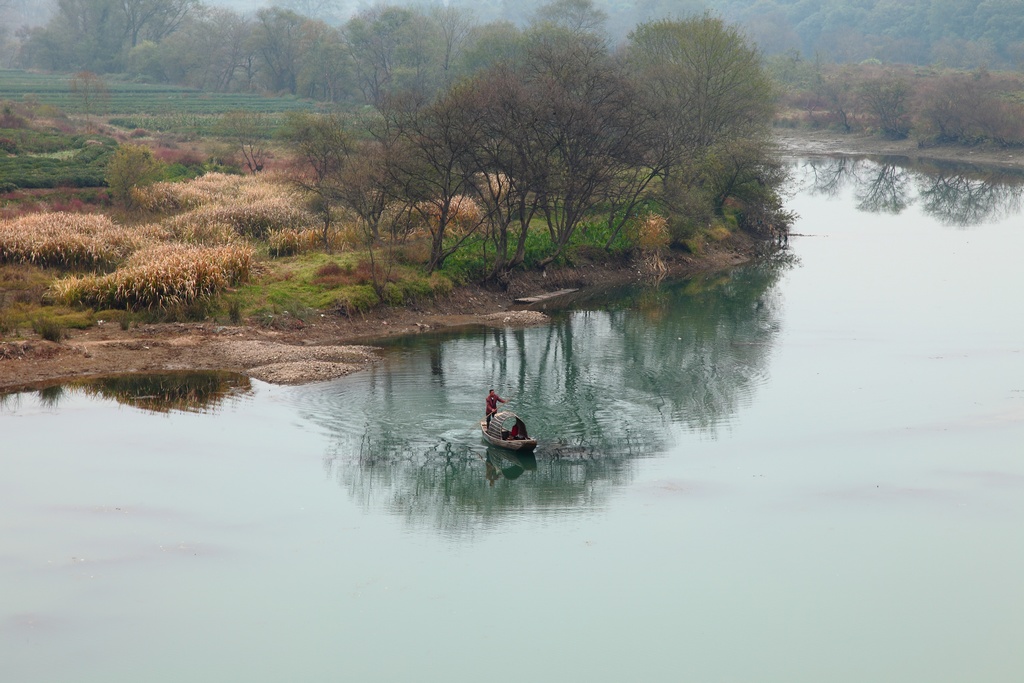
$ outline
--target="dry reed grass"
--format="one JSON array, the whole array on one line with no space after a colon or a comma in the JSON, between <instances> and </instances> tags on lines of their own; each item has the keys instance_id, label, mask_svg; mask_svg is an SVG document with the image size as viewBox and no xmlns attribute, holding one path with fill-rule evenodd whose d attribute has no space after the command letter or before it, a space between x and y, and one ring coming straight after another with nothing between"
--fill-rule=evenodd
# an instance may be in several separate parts
<instances>
[{"instance_id":1,"label":"dry reed grass","mask_svg":"<svg viewBox=\"0 0 1024 683\"><path fill-rule=\"evenodd\" d=\"M225 204L242 199L245 195L262 185L262 179L252 176L244 176L219 173L209 173L187 182L161 182L142 188L136 188L133 198L141 209L156 212L173 212L196 208L212 204Z\"/></svg>"},{"instance_id":2,"label":"dry reed grass","mask_svg":"<svg viewBox=\"0 0 1024 683\"><path fill-rule=\"evenodd\" d=\"M484 215L483 208L472 198L465 195L458 195L453 197L449 208L448 223L446 229L451 234L461 234L478 226ZM441 217L439 207L429 201L418 204L416 211L426 223L426 228L433 229L432 226L439 224Z\"/></svg>"},{"instance_id":3,"label":"dry reed grass","mask_svg":"<svg viewBox=\"0 0 1024 683\"><path fill-rule=\"evenodd\" d=\"M639 218L637 232L637 247L646 252L656 252L667 248L670 243L670 236L668 228L668 222L666 218L657 214L648 214Z\"/></svg>"},{"instance_id":4,"label":"dry reed grass","mask_svg":"<svg viewBox=\"0 0 1024 683\"><path fill-rule=\"evenodd\" d=\"M200 207L167 219L163 223L174 237L189 242L203 244L224 244L233 241L234 235L251 238L264 239L276 232L284 230L302 231L313 227L315 220L310 213L294 205L288 198L274 197L252 201L248 200L226 205L215 204Z\"/></svg>"},{"instance_id":5,"label":"dry reed grass","mask_svg":"<svg viewBox=\"0 0 1024 683\"><path fill-rule=\"evenodd\" d=\"M293 229L284 229L271 233L268 239L270 256L275 258L290 256L314 250L323 246L322 236L318 230L312 229L297 230ZM332 249L336 250L344 245L337 237L336 233L332 233L329 237Z\"/></svg>"},{"instance_id":6,"label":"dry reed grass","mask_svg":"<svg viewBox=\"0 0 1024 683\"><path fill-rule=\"evenodd\" d=\"M163 238L163 231L157 226L126 227L116 224L107 217L100 215L57 212L24 216L13 220L0 221L0 262L25 263L46 267L77 268L107 268L115 266L136 251Z\"/></svg>"},{"instance_id":7,"label":"dry reed grass","mask_svg":"<svg viewBox=\"0 0 1024 683\"><path fill-rule=\"evenodd\" d=\"M69 277L55 282L51 288L56 300L69 304L90 305L103 308L154 309L190 304L200 299L211 297L227 287L247 281L253 268L253 251L251 247L240 245L226 245L214 247L184 246L170 244L135 253L119 270L104 276Z\"/></svg>"},{"instance_id":8,"label":"dry reed grass","mask_svg":"<svg viewBox=\"0 0 1024 683\"><path fill-rule=\"evenodd\" d=\"M179 183L157 183L149 187L137 189L133 198L137 206L150 212L169 214L184 212L163 222L177 239L200 244L224 244L232 241L228 234L230 230L241 236L263 239L280 230L302 230L314 226L314 217L301 207L303 198L295 188L284 180L266 175L256 176L240 176L218 173L210 173L190 181Z\"/></svg>"}]
</instances>

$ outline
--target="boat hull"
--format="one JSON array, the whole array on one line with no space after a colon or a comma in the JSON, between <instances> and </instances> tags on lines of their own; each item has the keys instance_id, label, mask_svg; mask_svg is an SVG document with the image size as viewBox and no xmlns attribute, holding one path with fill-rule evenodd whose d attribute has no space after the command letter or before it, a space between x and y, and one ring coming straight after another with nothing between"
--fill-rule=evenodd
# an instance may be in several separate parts
<instances>
[{"instance_id":1,"label":"boat hull","mask_svg":"<svg viewBox=\"0 0 1024 683\"><path fill-rule=\"evenodd\" d=\"M487 425L486 420L481 420L480 423L481 432L486 440L493 445L510 450L528 452L533 451L537 445L536 439L526 439L506 440L493 437L487 433Z\"/></svg>"}]
</instances>

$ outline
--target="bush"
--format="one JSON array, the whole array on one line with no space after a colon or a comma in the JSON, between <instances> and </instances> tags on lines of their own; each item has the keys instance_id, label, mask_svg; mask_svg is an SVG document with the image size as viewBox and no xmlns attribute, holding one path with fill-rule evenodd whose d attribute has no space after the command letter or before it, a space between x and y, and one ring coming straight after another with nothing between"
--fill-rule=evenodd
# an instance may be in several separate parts
<instances>
[{"instance_id":1,"label":"bush","mask_svg":"<svg viewBox=\"0 0 1024 683\"><path fill-rule=\"evenodd\" d=\"M127 206L135 206L132 189L152 184L159 178L162 172L162 165L153 155L152 151L143 145L127 144L119 147L107 165L105 179L115 200Z\"/></svg>"},{"instance_id":2,"label":"bush","mask_svg":"<svg viewBox=\"0 0 1024 683\"><path fill-rule=\"evenodd\" d=\"M32 330L45 340L58 343L62 341L67 335L64 327L57 322L51 319L42 317L38 317L32 320Z\"/></svg>"},{"instance_id":3,"label":"bush","mask_svg":"<svg viewBox=\"0 0 1024 683\"><path fill-rule=\"evenodd\" d=\"M8 313L7 311L0 309L0 337L12 334L18 330L15 318Z\"/></svg>"},{"instance_id":4,"label":"bush","mask_svg":"<svg viewBox=\"0 0 1024 683\"><path fill-rule=\"evenodd\" d=\"M384 285L382 293L383 302L391 306L401 306L405 300L403 288L398 285L389 282Z\"/></svg>"},{"instance_id":5,"label":"bush","mask_svg":"<svg viewBox=\"0 0 1024 683\"><path fill-rule=\"evenodd\" d=\"M379 305L380 300L371 285L356 285L344 288L337 300L336 311L347 316L368 311Z\"/></svg>"},{"instance_id":6,"label":"bush","mask_svg":"<svg viewBox=\"0 0 1024 683\"><path fill-rule=\"evenodd\" d=\"M241 303L238 299L234 299L229 302L228 309L229 320L234 324L240 324L242 321Z\"/></svg>"}]
</instances>

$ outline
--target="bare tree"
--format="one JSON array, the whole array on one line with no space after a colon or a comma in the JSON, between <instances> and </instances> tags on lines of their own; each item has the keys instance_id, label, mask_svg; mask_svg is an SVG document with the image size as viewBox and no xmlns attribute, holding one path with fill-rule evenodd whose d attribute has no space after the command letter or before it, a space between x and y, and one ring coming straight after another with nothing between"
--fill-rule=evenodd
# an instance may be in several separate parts
<instances>
[{"instance_id":1,"label":"bare tree","mask_svg":"<svg viewBox=\"0 0 1024 683\"><path fill-rule=\"evenodd\" d=\"M533 140L526 144L532 150L530 175L531 189L536 195L540 213L545 218L555 250L539 264L544 266L558 258L579 226L595 205L615 194L622 199L623 171L642 162L640 148L649 120L635 106L637 93L624 69L607 54L602 41L584 35L550 34L534 38L522 66L535 124L522 132Z\"/></svg>"},{"instance_id":2,"label":"bare tree","mask_svg":"<svg viewBox=\"0 0 1024 683\"><path fill-rule=\"evenodd\" d=\"M119 6L123 15L126 46L131 48L137 46L141 38L158 42L178 29L189 14L201 7L200 0L119 0Z\"/></svg>"},{"instance_id":3,"label":"bare tree","mask_svg":"<svg viewBox=\"0 0 1024 683\"><path fill-rule=\"evenodd\" d=\"M253 175L263 170L267 155L266 144L270 136L270 127L266 117L263 113L249 110L240 110L224 113L218 126L220 134L233 142L241 153L247 168Z\"/></svg>"},{"instance_id":4,"label":"bare tree","mask_svg":"<svg viewBox=\"0 0 1024 683\"><path fill-rule=\"evenodd\" d=\"M465 47L475 25L463 9L450 6L442 6L438 5L431 9L430 16L437 26L443 42L443 56L441 62L441 69L444 75L444 85L450 85L454 78L453 70L456 62Z\"/></svg>"},{"instance_id":5,"label":"bare tree","mask_svg":"<svg viewBox=\"0 0 1024 683\"><path fill-rule=\"evenodd\" d=\"M384 111L384 116L398 133L398 139L403 151L392 168L394 181L431 231L431 248L427 271L434 271L473 234L481 227L482 219L466 227L462 234L447 242L449 230L460 204L460 198L473 193L474 174L472 144L475 137L470 131L480 124L479 113L462 107L460 98L450 91L428 107L422 108L409 107L395 101Z\"/></svg>"},{"instance_id":6,"label":"bare tree","mask_svg":"<svg viewBox=\"0 0 1024 683\"><path fill-rule=\"evenodd\" d=\"M69 82L71 92L78 97L81 104L83 113L87 118L100 110L109 97L109 91L103 78L90 71L80 71L72 76Z\"/></svg>"},{"instance_id":7,"label":"bare tree","mask_svg":"<svg viewBox=\"0 0 1024 683\"><path fill-rule=\"evenodd\" d=\"M533 18L533 24L549 24L565 30L574 35L587 34L603 34L608 17L607 13L597 7L592 0L552 0L538 9Z\"/></svg>"},{"instance_id":8,"label":"bare tree","mask_svg":"<svg viewBox=\"0 0 1024 683\"><path fill-rule=\"evenodd\" d=\"M302 112L291 114L286 122L282 136L293 148L301 162L300 172L292 176L295 184L311 196L311 206L322 222L321 236L325 250L330 252L330 233L333 226L334 204L338 194L337 188L341 174L353 150L353 142L343 125L341 117L335 114L320 115Z\"/></svg>"},{"instance_id":9,"label":"bare tree","mask_svg":"<svg viewBox=\"0 0 1024 683\"><path fill-rule=\"evenodd\" d=\"M865 107L873 116L881 132L888 137L896 139L906 138L910 130L909 102L913 92L908 81L894 74L887 74L862 82L859 91L860 97Z\"/></svg>"}]
</instances>

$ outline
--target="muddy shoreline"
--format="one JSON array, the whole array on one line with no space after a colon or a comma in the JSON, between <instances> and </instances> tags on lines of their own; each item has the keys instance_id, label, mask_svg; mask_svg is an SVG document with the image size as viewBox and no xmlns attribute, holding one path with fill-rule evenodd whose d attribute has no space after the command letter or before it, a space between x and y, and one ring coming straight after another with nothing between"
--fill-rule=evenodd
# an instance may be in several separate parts
<instances>
[{"instance_id":1,"label":"muddy shoreline","mask_svg":"<svg viewBox=\"0 0 1024 683\"><path fill-rule=\"evenodd\" d=\"M924 145L913 139L890 140L862 133L842 134L834 131L778 128L774 130L775 140L784 154L790 156L890 156L903 157L913 161L941 161L992 166L1015 169L1024 169L1024 149L1003 148L994 146Z\"/></svg>"}]
</instances>

